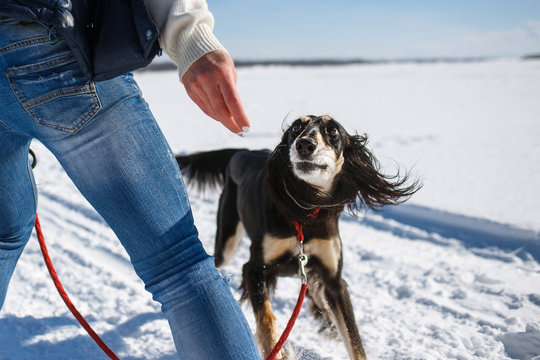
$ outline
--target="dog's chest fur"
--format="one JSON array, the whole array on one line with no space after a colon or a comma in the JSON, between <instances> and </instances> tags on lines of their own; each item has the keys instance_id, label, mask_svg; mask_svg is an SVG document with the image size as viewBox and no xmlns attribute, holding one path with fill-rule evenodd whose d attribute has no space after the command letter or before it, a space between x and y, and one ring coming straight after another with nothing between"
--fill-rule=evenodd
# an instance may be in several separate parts
<instances>
[{"instance_id":1,"label":"dog's chest fur","mask_svg":"<svg viewBox=\"0 0 540 360\"><path fill-rule=\"evenodd\" d=\"M336 235L328 238L312 238L304 240L304 251L310 260L316 259L325 266L332 276L338 274L341 258L341 242L338 236ZM268 234L263 238L263 249L264 263L270 265L286 261L292 258L296 258L299 254L299 243L295 236L283 238L276 237Z\"/></svg>"}]
</instances>

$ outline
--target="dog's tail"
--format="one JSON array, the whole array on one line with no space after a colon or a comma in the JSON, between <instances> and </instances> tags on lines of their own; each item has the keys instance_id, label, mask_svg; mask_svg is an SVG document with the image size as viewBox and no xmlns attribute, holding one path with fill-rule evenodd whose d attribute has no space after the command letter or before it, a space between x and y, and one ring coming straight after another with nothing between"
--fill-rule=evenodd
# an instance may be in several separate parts
<instances>
[{"instance_id":1,"label":"dog's tail","mask_svg":"<svg viewBox=\"0 0 540 360\"><path fill-rule=\"evenodd\" d=\"M207 188L214 188L223 186L225 182L228 163L235 154L246 149L223 149L212 151L195 153L188 155L177 155L176 159L179 165L183 175L189 185L195 184L200 192Z\"/></svg>"}]
</instances>

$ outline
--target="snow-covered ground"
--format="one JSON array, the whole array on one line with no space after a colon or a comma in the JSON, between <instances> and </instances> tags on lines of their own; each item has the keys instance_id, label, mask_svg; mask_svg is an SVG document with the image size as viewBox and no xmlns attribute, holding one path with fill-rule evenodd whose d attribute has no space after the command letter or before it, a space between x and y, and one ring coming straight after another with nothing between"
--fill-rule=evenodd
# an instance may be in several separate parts
<instances>
[{"instance_id":1,"label":"snow-covered ground","mask_svg":"<svg viewBox=\"0 0 540 360\"><path fill-rule=\"evenodd\" d=\"M344 124L349 131L369 134L371 147L389 173L399 164L423 180L424 186L408 203L377 213L368 213L358 218L343 215L340 225L345 257L344 276L348 283L369 359L533 359L540 354L540 62L505 60L492 62L377 65L309 68L247 68L239 70L239 86L253 131L243 139L229 133L199 112L186 96L174 72L144 72L135 74L144 93L175 153L230 147L273 148L279 140L282 127L302 114L329 114ZM53 157L38 143L32 144L40 161L35 173L39 191L39 214L52 257L63 283L76 305L103 338L124 359L174 359L174 349L166 322L132 270L122 247L105 224L74 187ZM102 359L106 358L73 319L55 291L43 264L34 235L17 266L0 319L0 359ZM302 311L290 339L300 359L348 359L341 341L318 335L318 324L306 311ZM192 205L203 243L212 253L217 193L192 194ZM281 278L272 304L283 327L292 311L300 284L297 278ZM248 255L246 239L235 260L223 271L237 297L241 268ZM247 303L242 307L254 330L254 319Z\"/></svg>"}]
</instances>

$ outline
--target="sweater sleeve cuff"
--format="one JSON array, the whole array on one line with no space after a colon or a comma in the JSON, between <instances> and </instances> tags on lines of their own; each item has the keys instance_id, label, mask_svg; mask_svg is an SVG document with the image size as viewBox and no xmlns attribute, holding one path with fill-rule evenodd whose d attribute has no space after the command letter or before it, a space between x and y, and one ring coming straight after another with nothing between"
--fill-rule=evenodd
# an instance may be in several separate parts
<instances>
[{"instance_id":1,"label":"sweater sleeve cuff","mask_svg":"<svg viewBox=\"0 0 540 360\"><path fill-rule=\"evenodd\" d=\"M177 47L177 62L180 80L192 64L201 57L211 52L219 50L226 51L226 50L213 33L211 27L205 23L200 23L194 27L190 33L178 38Z\"/></svg>"}]
</instances>

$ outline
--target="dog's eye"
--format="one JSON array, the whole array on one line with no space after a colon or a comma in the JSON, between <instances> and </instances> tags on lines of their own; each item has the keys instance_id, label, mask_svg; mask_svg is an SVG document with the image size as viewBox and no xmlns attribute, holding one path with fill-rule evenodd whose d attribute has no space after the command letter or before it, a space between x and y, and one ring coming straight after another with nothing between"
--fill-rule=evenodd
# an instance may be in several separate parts
<instances>
[{"instance_id":1,"label":"dog's eye","mask_svg":"<svg viewBox=\"0 0 540 360\"><path fill-rule=\"evenodd\" d=\"M335 127L333 126L331 126L327 128L327 134L332 137L336 137L339 133L339 130Z\"/></svg>"},{"instance_id":2,"label":"dog's eye","mask_svg":"<svg viewBox=\"0 0 540 360\"><path fill-rule=\"evenodd\" d=\"M294 124L291 128L292 132L296 134L300 132L302 130L302 126L299 124Z\"/></svg>"}]
</instances>

